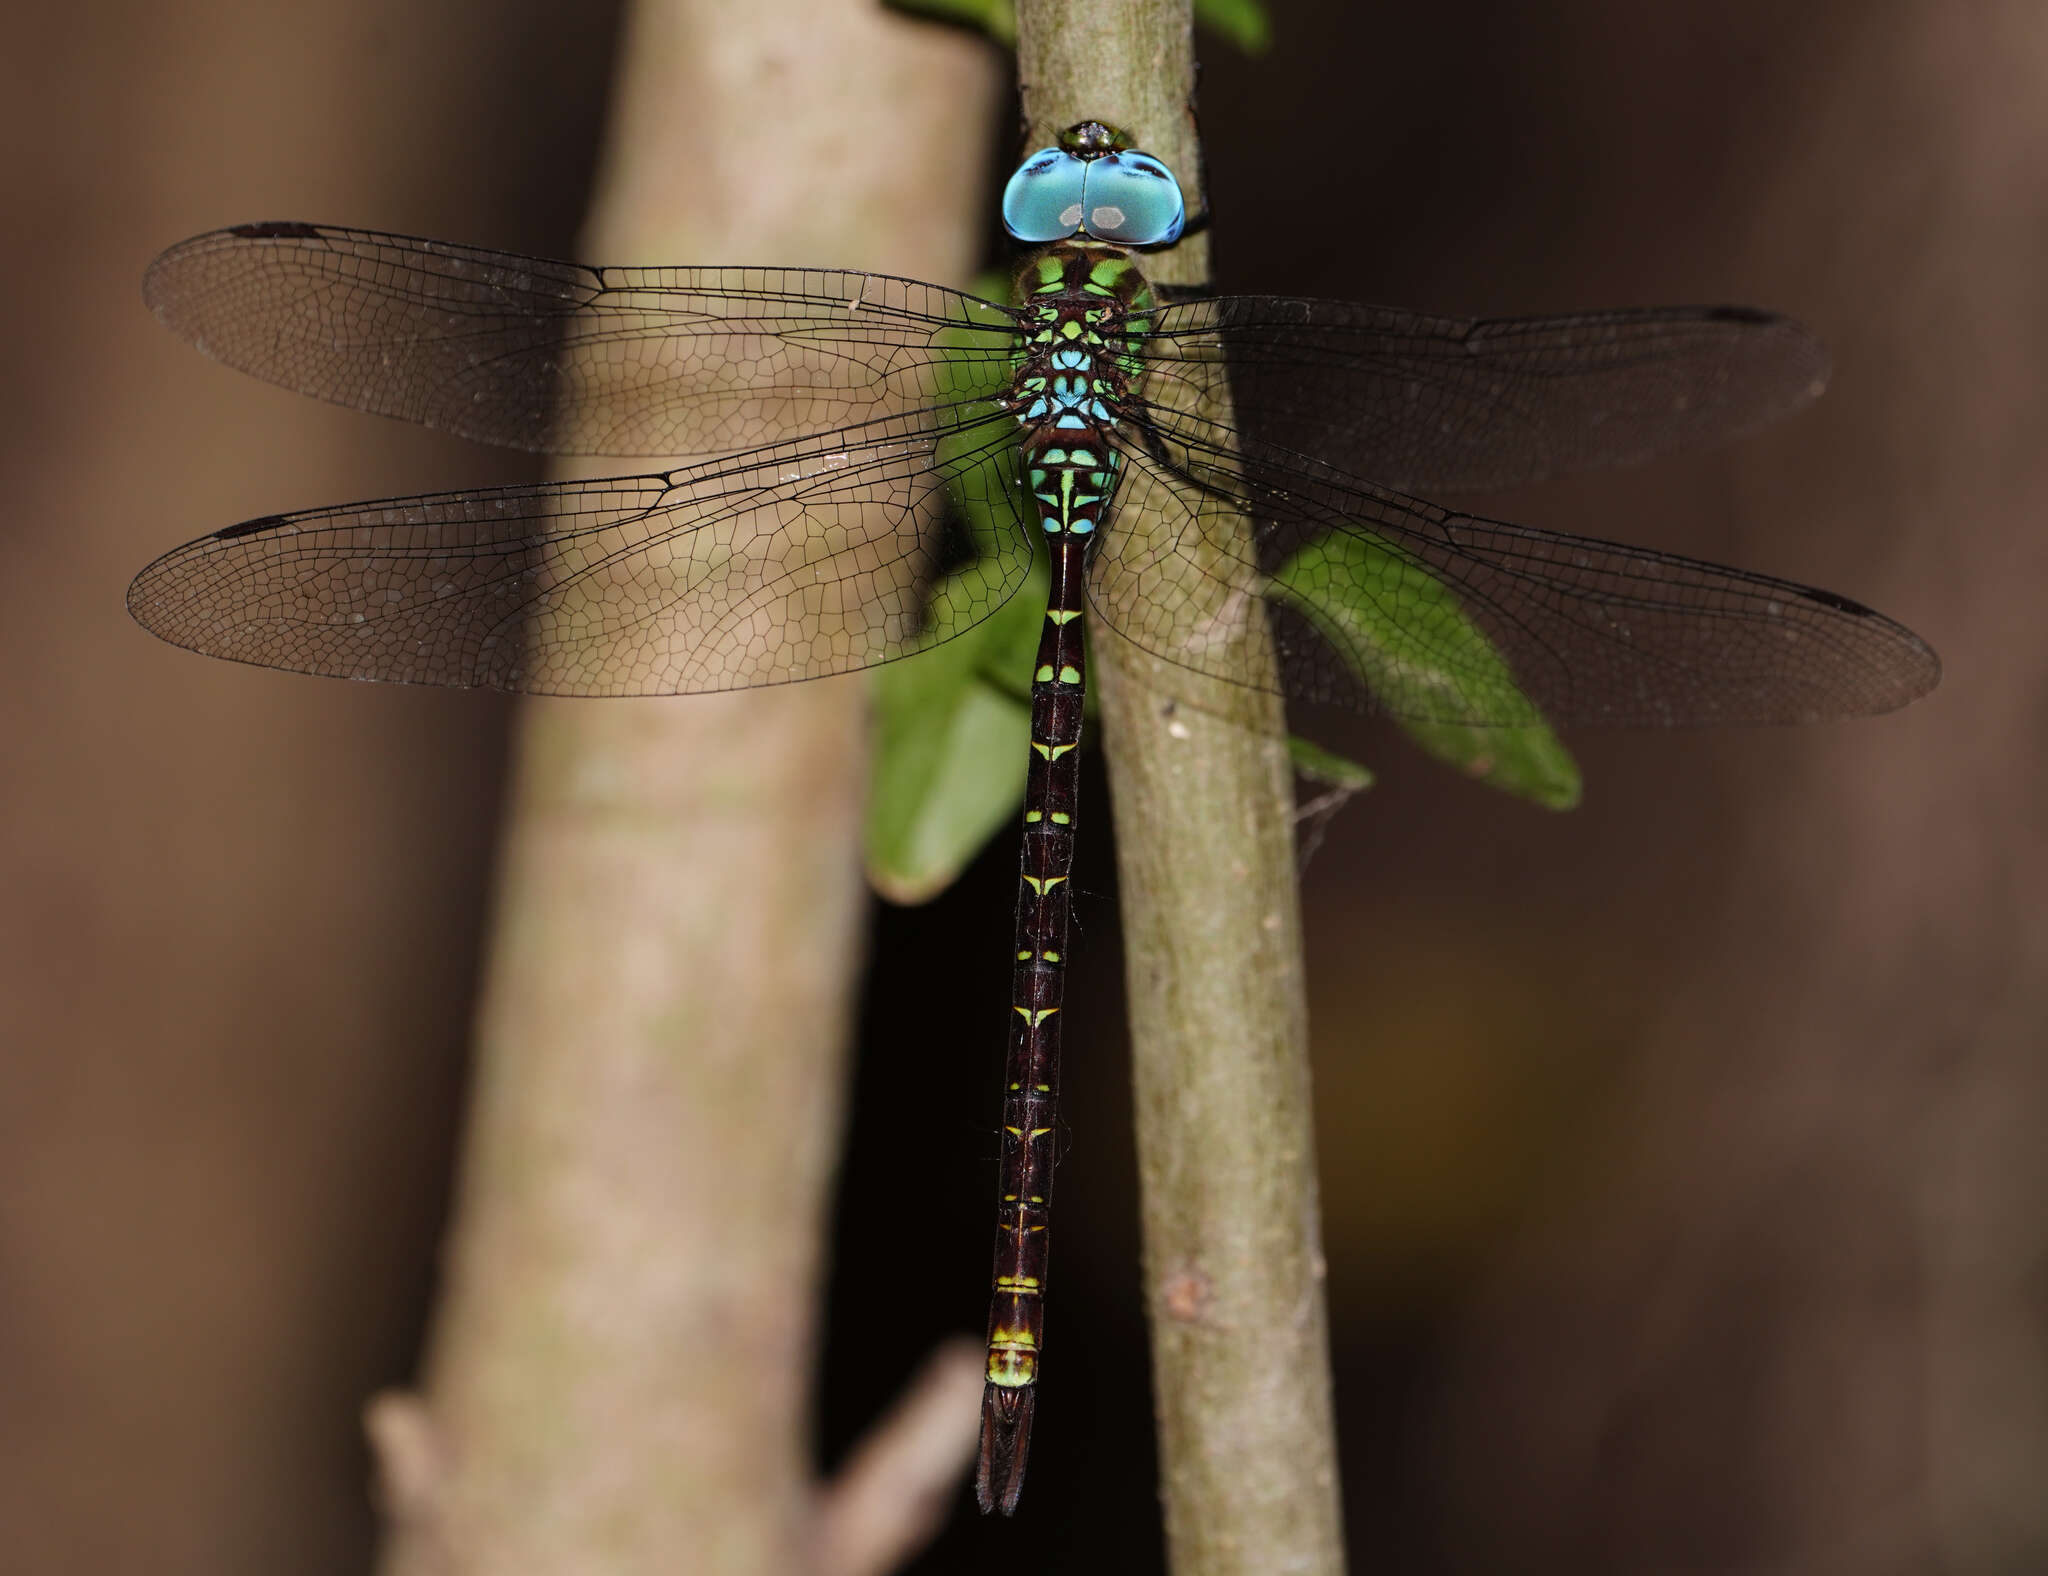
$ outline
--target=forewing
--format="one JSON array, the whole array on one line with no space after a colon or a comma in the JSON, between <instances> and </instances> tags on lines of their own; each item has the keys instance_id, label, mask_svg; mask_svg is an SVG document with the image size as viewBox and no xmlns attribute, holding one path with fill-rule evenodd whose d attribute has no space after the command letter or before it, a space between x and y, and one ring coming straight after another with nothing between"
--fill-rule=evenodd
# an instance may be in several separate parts
<instances>
[{"instance_id":1,"label":"forewing","mask_svg":"<svg viewBox=\"0 0 2048 1576\"><path fill-rule=\"evenodd\" d=\"M244 226L192 238L157 257L145 276L144 297L166 326L221 362L305 394L511 448L560 453L678 457L725 452L966 399L1002 376L1015 330L1009 309L931 285L857 272L771 268L595 268L373 232L293 223Z\"/></svg>"},{"instance_id":2,"label":"forewing","mask_svg":"<svg viewBox=\"0 0 2048 1576\"><path fill-rule=\"evenodd\" d=\"M1091 572L1090 598L1104 620L1148 652L1202 675L1422 722L1517 726L1535 721L1628 727L1797 722L1888 711L1932 689L1941 671L1933 652L1906 628L1850 600L1790 582L1673 555L1459 515L1248 438L1239 451L1165 437L1126 446L1127 482ZM1278 667L1246 659L1248 620L1269 616Z\"/></svg>"},{"instance_id":3,"label":"forewing","mask_svg":"<svg viewBox=\"0 0 2048 1576\"><path fill-rule=\"evenodd\" d=\"M791 443L660 475L489 489L344 506L252 521L175 549L144 570L129 589L129 609L153 633L197 652L260 665L342 677L581 696L665 695L745 688L851 671L928 648L985 618L1024 582L1032 557L1004 471L981 463L1014 442L1014 425L1000 417L937 436L921 420L876 422L828 445ZM971 504L983 526L962 519ZM945 595L931 595L944 570Z\"/></svg>"},{"instance_id":4,"label":"forewing","mask_svg":"<svg viewBox=\"0 0 2048 1576\"><path fill-rule=\"evenodd\" d=\"M1742 436L1797 409L1819 394L1829 371L1824 347L1796 321L1741 307L1656 309L1517 319L1451 319L1349 303L1274 297L1221 297L1177 303L1158 312L1146 347L1154 376L1209 385L1227 368L1238 428L1250 437L1309 455L1382 485L1425 492L1487 490Z\"/></svg>"}]
</instances>

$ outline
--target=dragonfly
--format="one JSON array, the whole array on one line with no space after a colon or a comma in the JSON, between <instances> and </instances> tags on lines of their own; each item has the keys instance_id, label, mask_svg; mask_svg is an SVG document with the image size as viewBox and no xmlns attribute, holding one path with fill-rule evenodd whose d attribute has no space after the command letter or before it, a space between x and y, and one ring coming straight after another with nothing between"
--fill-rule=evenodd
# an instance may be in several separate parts
<instances>
[{"instance_id":1,"label":"dragonfly","mask_svg":"<svg viewBox=\"0 0 2048 1576\"><path fill-rule=\"evenodd\" d=\"M645 474L474 489L305 510L236 524L163 555L133 580L127 606L147 630L197 652L267 667L366 680L613 698L736 690L851 672L928 651L989 619L1039 573L1048 589L1034 662L977 1497L983 1512L1017 1508L1041 1371L1059 1061L1087 656L1084 614L1189 679L1429 723L1511 730L1544 723L1650 727L1801 722L1882 713L1928 692L1941 672L1932 649L1900 624L1848 598L1760 573L1458 513L1417 494L1488 490L1743 435L1808 403L1826 380L1825 351L1797 322L1747 307L1648 309L1515 319L1459 319L1325 300L1165 291L1148 281L1140 258L1177 242L1189 223L1179 182L1124 131L1091 120L1023 160L1002 196L1007 230L1028 246L1011 303L870 272L772 267L596 267L295 221L235 226L175 245L149 267L144 296L164 324L222 363L333 402L521 450L684 460Z\"/></svg>"}]
</instances>

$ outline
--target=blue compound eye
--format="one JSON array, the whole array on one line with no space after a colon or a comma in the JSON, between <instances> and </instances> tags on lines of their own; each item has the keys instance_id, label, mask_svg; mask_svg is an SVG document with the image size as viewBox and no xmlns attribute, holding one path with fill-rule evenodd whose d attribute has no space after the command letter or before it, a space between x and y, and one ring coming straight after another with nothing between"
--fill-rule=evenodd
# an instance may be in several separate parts
<instances>
[{"instance_id":1,"label":"blue compound eye","mask_svg":"<svg viewBox=\"0 0 2048 1576\"><path fill-rule=\"evenodd\" d=\"M1012 176L1003 193L1001 208L1004 225L1015 238L1026 243L1045 243L1072 235L1083 227L1083 189L1089 171L1087 162L1054 146L1031 154Z\"/></svg>"},{"instance_id":2,"label":"blue compound eye","mask_svg":"<svg viewBox=\"0 0 2048 1576\"><path fill-rule=\"evenodd\" d=\"M1166 244L1178 239L1186 222L1185 202L1175 177L1160 160L1140 152L1122 152L1089 161L1085 166L1085 185L1082 195L1082 225L1090 235L1105 241L1138 246Z\"/></svg>"}]
</instances>

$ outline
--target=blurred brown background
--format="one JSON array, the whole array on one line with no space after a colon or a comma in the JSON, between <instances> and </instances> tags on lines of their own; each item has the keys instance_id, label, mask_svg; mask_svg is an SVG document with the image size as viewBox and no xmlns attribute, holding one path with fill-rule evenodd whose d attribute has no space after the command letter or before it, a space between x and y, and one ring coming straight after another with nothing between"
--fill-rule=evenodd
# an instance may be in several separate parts
<instances>
[{"instance_id":1,"label":"blurred brown background","mask_svg":"<svg viewBox=\"0 0 2048 1576\"><path fill-rule=\"evenodd\" d=\"M1900 716L1824 729L1676 737L1579 735L1586 805L1551 817L1457 780L1377 729L1346 740L1382 780L1332 826L1305 879L1340 1409L1354 1566L1387 1572L2014 1572L2048 1568L2048 1314L2043 1244L2048 845L2035 804L2048 743L2043 334L2048 325L2048 16L2024 0L1643 7L1620 0L1443 0L1430 6L1277 5L1275 52L1251 63L1208 40L1202 101L1221 285L1487 313L1726 299L1794 312L1834 347L1834 390L1812 413L1737 449L1480 501L1484 511L1810 579L1902 617L1944 654L1942 690ZM159 550L234 520L295 506L533 475L533 464L300 400L213 367L155 327L136 288L153 252L199 229L256 218L325 219L560 255L570 248L603 114L613 37L603 8L481 3L106 4L9 14L0 395L4 808L0 888L0 1570L185 1573L364 1570L373 1533L356 1412L370 1390L408 1378L433 1281L508 710L496 699L324 683L208 663L151 642L122 613L126 579ZM1005 839L934 910L880 912L838 1246L841 1277L890 1292L841 1303L820 1405L829 1462L941 1334L980 1327L1012 850ZM1059 1260L1056 1363L1023 1514L1009 1527L960 1516L920 1570L1157 1568L1109 855L1096 816L1084 857ZM964 166L1007 156L1009 127L962 127Z\"/></svg>"}]
</instances>

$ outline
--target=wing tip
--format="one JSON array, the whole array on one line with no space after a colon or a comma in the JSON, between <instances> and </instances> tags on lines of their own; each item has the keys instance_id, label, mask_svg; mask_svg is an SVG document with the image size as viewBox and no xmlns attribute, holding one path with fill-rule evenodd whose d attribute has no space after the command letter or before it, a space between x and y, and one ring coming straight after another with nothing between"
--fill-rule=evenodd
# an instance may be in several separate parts
<instances>
[{"instance_id":1,"label":"wing tip","mask_svg":"<svg viewBox=\"0 0 2048 1576\"><path fill-rule=\"evenodd\" d=\"M231 226L219 233L246 239L317 239L324 233L321 227L302 221L259 221Z\"/></svg>"},{"instance_id":2,"label":"wing tip","mask_svg":"<svg viewBox=\"0 0 2048 1576\"><path fill-rule=\"evenodd\" d=\"M178 277L185 264L196 258L249 241L316 240L329 236L329 228L306 222L273 220L244 223L204 232L173 244L154 257L143 272L142 291L144 302L158 319L174 331L193 338L183 324ZM203 342L194 337L193 342L204 352L211 354Z\"/></svg>"}]
</instances>

